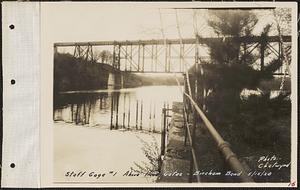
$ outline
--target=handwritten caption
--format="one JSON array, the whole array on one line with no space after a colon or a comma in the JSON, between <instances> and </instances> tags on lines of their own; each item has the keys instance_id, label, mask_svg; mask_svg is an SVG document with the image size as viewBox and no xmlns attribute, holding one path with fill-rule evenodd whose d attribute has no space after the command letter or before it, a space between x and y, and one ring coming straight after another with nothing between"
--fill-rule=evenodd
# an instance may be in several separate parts
<instances>
[{"instance_id":1,"label":"handwritten caption","mask_svg":"<svg viewBox=\"0 0 300 190\"><path fill-rule=\"evenodd\" d=\"M78 171L72 170L74 171L68 171L65 173L65 177L72 178L80 178L87 177L95 179L100 179L106 177L120 176L137 177L141 176L148 177L160 176L175 177L179 177L188 176L191 174L178 171L178 170L166 172L161 173L157 171L149 171L145 173L140 173L136 171L130 170L124 172L116 171L107 171L103 172L95 171ZM256 161L256 167L250 171L248 171L246 175L253 177L268 177L272 175L274 171L279 171L285 168L289 168L291 163L285 163L281 161L283 160L275 155L265 155L259 157ZM205 170L194 171L192 174L194 176L221 176L238 177L242 175L242 171L236 172L230 170L224 171L219 171L211 169L207 171ZM293 182L288 186L293 186L294 184Z\"/></svg>"}]
</instances>

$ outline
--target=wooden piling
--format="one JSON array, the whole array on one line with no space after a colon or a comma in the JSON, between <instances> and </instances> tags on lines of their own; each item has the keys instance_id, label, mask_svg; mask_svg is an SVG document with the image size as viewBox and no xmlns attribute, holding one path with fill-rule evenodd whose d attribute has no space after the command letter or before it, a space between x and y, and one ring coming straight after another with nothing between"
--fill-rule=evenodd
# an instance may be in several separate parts
<instances>
[{"instance_id":1,"label":"wooden piling","mask_svg":"<svg viewBox=\"0 0 300 190\"><path fill-rule=\"evenodd\" d=\"M113 97L111 94L111 116L110 129L111 131L113 128L113 110L114 104Z\"/></svg>"},{"instance_id":2,"label":"wooden piling","mask_svg":"<svg viewBox=\"0 0 300 190\"><path fill-rule=\"evenodd\" d=\"M138 129L138 111L139 106L138 102L139 102L137 99L136 104L136 129Z\"/></svg>"},{"instance_id":3,"label":"wooden piling","mask_svg":"<svg viewBox=\"0 0 300 190\"><path fill-rule=\"evenodd\" d=\"M142 122L143 116L142 118L143 114L143 102L141 99L141 106L140 110L141 108L140 117L140 129L141 131L143 127L142 126Z\"/></svg>"},{"instance_id":4,"label":"wooden piling","mask_svg":"<svg viewBox=\"0 0 300 190\"><path fill-rule=\"evenodd\" d=\"M150 133L152 126L151 128L152 120L152 102L150 102L150 106L148 107L150 107L149 118L149 131Z\"/></svg>"},{"instance_id":5,"label":"wooden piling","mask_svg":"<svg viewBox=\"0 0 300 190\"><path fill-rule=\"evenodd\" d=\"M161 134L161 155L162 157L165 153L165 143L166 127L166 110L165 105L164 103L164 107L162 111L163 125L163 126Z\"/></svg>"},{"instance_id":6,"label":"wooden piling","mask_svg":"<svg viewBox=\"0 0 300 190\"><path fill-rule=\"evenodd\" d=\"M124 100L123 105L123 119L122 128L125 128L125 106L126 96L126 92L124 95L123 102Z\"/></svg>"},{"instance_id":7,"label":"wooden piling","mask_svg":"<svg viewBox=\"0 0 300 190\"><path fill-rule=\"evenodd\" d=\"M155 132L155 118L156 108L156 104L154 101L154 105L153 116L153 132Z\"/></svg>"},{"instance_id":8,"label":"wooden piling","mask_svg":"<svg viewBox=\"0 0 300 190\"><path fill-rule=\"evenodd\" d=\"M117 130L118 128L118 124L119 110L119 97L116 97L116 126L115 124L116 128Z\"/></svg>"},{"instance_id":9,"label":"wooden piling","mask_svg":"<svg viewBox=\"0 0 300 190\"><path fill-rule=\"evenodd\" d=\"M129 99L128 112L128 123L127 127L129 130L130 126L130 108L131 106L130 101L130 97L129 95Z\"/></svg>"}]
</instances>

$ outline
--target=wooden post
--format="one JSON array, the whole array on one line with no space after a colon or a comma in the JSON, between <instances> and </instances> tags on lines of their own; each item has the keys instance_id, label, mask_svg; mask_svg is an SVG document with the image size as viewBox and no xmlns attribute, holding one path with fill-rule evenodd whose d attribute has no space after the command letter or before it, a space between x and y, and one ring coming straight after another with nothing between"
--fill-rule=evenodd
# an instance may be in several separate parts
<instances>
[{"instance_id":1,"label":"wooden post","mask_svg":"<svg viewBox=\"0 0 300 190\"><path fill-rule=\"evenodd\" d=\"M117 95L116 100L116 129L118 129L118 123L119 109L119 98Z\"/></svg>"},{"instance_id":2,"label":"wooden post","mask_svg":"<svg viewBox=\"0 0 300 190\"><path fill-rule=\"evenodd\" d=\"M125 92L124 97L123 102L124 100L123 105L123 122L122 127L125 128L125 104L126 98L126 94Z\"/></svg>"},{"instance_id":3,"label":"wooden post","mask_svg":"<svg viewBox=\"0 0 300 190\"><path fill-rule=\"evenodd\" d=\"M166 131L170 130L169 129L169 126L168 128L169 124L169 120L167 119L169 114L169 103L167 103L167 107L165 112L166 122Z\"/></svg>"},{"instance_id":4,"label":"wooden post","mask_svg":"<svg viewBox=\"0 0 300 190\"><path fill-rule=\"evenodd\" d=\"M142 130L142 122L143 116L142 118L143 112L143 102L141 99L141 106L140 119L140 130Z\"/></svg>"},{"instance_id":5,"label":"wooden post","mask_svg":"<svg viewBox=\"0 0 300 190\"><path fill-rule=\"evenodd\" d=\"M113 111L114 103L113 96L113 92L111 95L111 116L110 129L111 131L113 128Z\"/></svg>"},{"instance_id":6,"label":"wooden post","mask_svg":"<svg viewBox=\"0 0 300 190\"><path fill-rule=\"evenodd\" d=\"M153 132L155 132L155 116L156 112L155 114L156 110L156 104L154 101L153 115Z\"/></svg>"},{"instance_id":7,"label":"wooden post","mask_svg":"<svg viewBox=\"0 0 300 190\"><path fill-rule=\"evenodd\" d=\"M150 112L149 117L149 133L151 130L152 125L151 127L152 121L152 102L150 102L150 110L149 114Z\"/></svg>"},{"instance_id":8,"label":"wooden post","mask_svg":"<svg viewBox=\"0 0 300 190\"><path fill-rule=\"evenodd\" d=\"M163 121L163 127L161 135L161 155L163 156L165 153L165 143L166 127L166 109L164 104L164 107L162 111Z\"/></svg>"},{"instance_id":9,"label":"wooden post","mask_svg":"<svg viewBox=\"0 0 300 190\"><path fill-rule=\"evenodd\" d=\"M138 129L138 110L139 106L138 103L138 99L136 102L136 129Z\"/></svg>"},{"instance_id":10,"label":"wooden post","mask_svg":"<svg viewBox=\"0 0 300 190\"><path fill-rule=\"evenodd\" d=\"M128 112L128 123L127 127L129 130L130 126L130 108L131 106L130 101L130 97L129 95L129 99Z\"/></svg>"}]
</instances>

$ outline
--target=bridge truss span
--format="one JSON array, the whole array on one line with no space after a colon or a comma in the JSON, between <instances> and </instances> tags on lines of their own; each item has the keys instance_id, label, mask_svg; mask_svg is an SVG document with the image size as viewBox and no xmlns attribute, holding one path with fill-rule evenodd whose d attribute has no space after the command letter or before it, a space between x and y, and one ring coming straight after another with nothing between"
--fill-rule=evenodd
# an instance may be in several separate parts
<instances>
[{"instance_id":1,"label":"bridge truss span","mask_svg":"<svg viewBox=\"0 0 300 190\"><path fill-rule=\"evenodd\" d=\"M117 70L138 73L183 73L196 63L203 62L203 60L209 61L209 54L207 44L219 41L234 40L233 37L222 37L204 38L198 37L198 41L196 38L172 39L161 39L122 41L102 41L80 42L62 42L54 44L54 51L57 52L59 48L74 48L74 52L73 55L78 58L82 58L86 60L93 61L95 48L99 47L106 48L110 48L112 52L112 60L110 64ZM255 50L260 52L260 66L262 70L266 63L265 59L267 48L269 53L274 55L279 58L281 57L281 46L279 36L271 36L264 38L261 36L252 36L250 37L242 37L234 39L240 41L242 48L242 54L246 55L251 53ZM291 36L282 36L283 42L286 43L291 43Z\"/></svg>"}]
</instances>

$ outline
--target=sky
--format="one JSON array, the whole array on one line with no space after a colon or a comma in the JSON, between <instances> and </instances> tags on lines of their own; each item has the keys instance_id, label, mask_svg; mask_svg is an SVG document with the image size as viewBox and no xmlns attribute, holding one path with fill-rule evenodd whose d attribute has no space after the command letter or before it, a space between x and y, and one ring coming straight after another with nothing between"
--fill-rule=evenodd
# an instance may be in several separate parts
<instances>
[{"instance_id":1,"label":"sky","mask_svg":"<svg viewBox=\"0 0 300 190\"><path fill-rule=\"evenodd\" d=\"M173 9L175 4L146 4L139 3L135 4L105 3L69 3L42 3L42 23L46 26L42 29L46 32L52 44L56 42L78 42L101 41L135 40L158 39L163 39L163 33L167 39L179 38L179 34L177 24L177 17L180 34L183 38L193 38L195 35L195 28L202 37L209 37L215 35L213 31L207 24L208 14L206 9L198 9L196 12L195 9ZM263 26L273 21L272 12L260 9L255 11L259 21L254 29L253 34L258 35L262 32ZM75 48L68 49L59 49L59 51L73 53ZM201 56L207 56L208 52L205 50L199 50L204 54Z\"/></svg>"},{"instance_id":2,"label":"sky","mask_svg":"<svg viewBox=\"0 0 300 190\"><path fill-rule=\"evenodd\" d=\"M105 40L130 40L145 39L162 38L160 16L158 7L147 7L143 6L139 7L133 6L104 6L102 5L80 6L76 3L65 6L61 6L54 4L47 7L45 14L47 22L52 25L51 28L56 37L57 41L89 41L96 40L100 41ZM161 9L161 13L165 32L167 38L178 38L178 34L176 26L176 18L174 10L166 9ZM192 18L193 18L192 11L178 11L179 22L183 38L184 37L192 37L193 33Z\"/></svg>"},{"instance_id":3,"label":"sky","mask_svg":"<svg viewBox=\"0 0 300 190\"><path fill-rule=\"evenodd\" d=\"M162 6L125 5L111 4L91 4L93 3L86 4L78 3L66 4L48 3L43 6L44 21L51 25L51 31L54 35L54 39L58 42L77 41L92 41L115 40L131 40L148 39L163 38L161 30L162 24L166 38L179 38L176 20L176 11L169 6L169 8ZM182 37L194 37L194 32L193 21L197 19L197 29L202 36L211 36L213 32L211 30L206 24L207 14L206 10L198 10L196 13L197 17L193 17L195 12L191 9L181 9L177 11L178 21ZM259 33L262 28L261 26L270 21L270 15L262 14L260 22L258 25L256 33ZM162 23L160 19L160 11L161 13Z\"/></svg>"}]
</instances>

